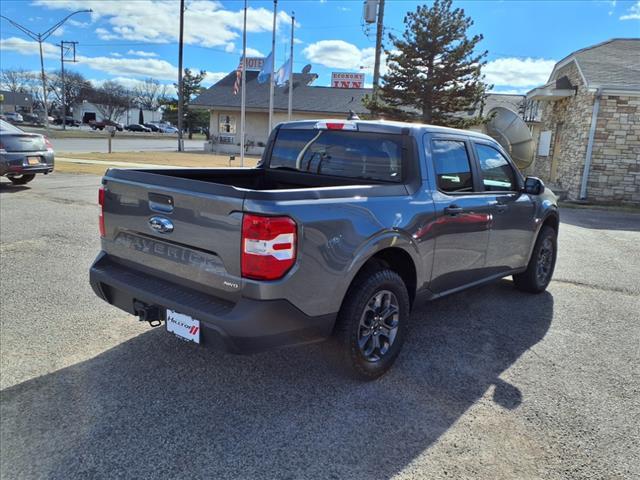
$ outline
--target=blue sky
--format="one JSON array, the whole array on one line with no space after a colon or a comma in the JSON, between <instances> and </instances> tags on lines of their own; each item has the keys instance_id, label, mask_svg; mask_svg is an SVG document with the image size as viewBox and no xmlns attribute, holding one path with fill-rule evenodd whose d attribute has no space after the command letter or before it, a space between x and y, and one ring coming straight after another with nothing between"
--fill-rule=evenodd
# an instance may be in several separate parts
<instances>
[{"instance_id":1,"label":"blue sky","mask_svg":"<svg viewBox=\"0 0 640 480\"><path fill-rule=\"evenodd\" d=\"M77 15L45 43L45 69L59 69L59 40L78 41L78 64L67 66L98 82L113 78L131 87L147 76L168 84L175 80L177 72L178 0L1 0L0 13L36 31L44 31L71 12L80 9L92 8L94 13ZM453 2L475 20L471 32L485 35L480 47L489 51L485 75L497 92L524 92L546 81L554 63L573 51L615 37L640 37L640 0L576 1L475 1ZM329 85L331 71L358 71L366 73L366 82L371 83L375 37L374 27L364 28L362 21L362 1L312 0L278 0L278 31L276 63L284 62L290 35L291 12L295 11L296 24L294 69L299 72L305 64L312 64L312 71L319 74L318 85ZM241 49L242 1L187 0L185 27L185 67L207 70L209 85L237 66ZM38 70L39 61L37 44L7 22L0 20L0 67ZM250 0L248 40L249 55L267 55L270 50L273 1ZM402 19L407 11L414 10L418 2L386 0L385 31L399 34L403 29Z\"/></svg>"}]
</instances>

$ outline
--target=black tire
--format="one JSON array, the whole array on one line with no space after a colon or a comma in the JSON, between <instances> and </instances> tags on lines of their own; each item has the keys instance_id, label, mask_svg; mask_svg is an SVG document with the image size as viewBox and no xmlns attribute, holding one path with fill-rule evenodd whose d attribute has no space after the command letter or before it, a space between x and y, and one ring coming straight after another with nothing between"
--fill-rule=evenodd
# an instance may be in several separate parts
<instances>
[{"instance_id":1,"label":"black tire","mask_svg":"<svg viewBox=\"0 0 640 480\"><path fill-rule=\"evenodd\" d=\"M34 179L35 178L35 174L21 174L23 175L12 176L8 177L11 182L15 185L24 185L28 183Z\"/></svg>"},{"instance_id":2,"label":"black tire","mask_svg":"<svg viewBox=\"0 0 640 480\"><path fill-rule=\"evenodd\" d=\"M543 226L539 234L526 270L522 273L513 275L513 278L516 288L523 291L533 293L540 293L546 290L551 280L555 266L557 254L557 234L556 230L548 226Z\"/></svg>"},{"instance_id":3,"label":"black tire","mask_svg":"<svg viewBox=\"0 0 640 480\"><path fill-rule=\"evenodd\" d=\"M399 353L406 337L410 312L410 303L408 291L401 277L394 271L380 267L361 272L356 278L348 291L338 316L333 336L329 343L329 354L336 365L349 376L362 380L372 380L379 377L391 368ZM379 297L383 312L373 310ZM397 307L397 314L390 313ZM365 353L373 347L369 356ZM362 326L363 321L371 326ZM382 319L385 314L390 315Z\"/></svg>"}]
</instances>

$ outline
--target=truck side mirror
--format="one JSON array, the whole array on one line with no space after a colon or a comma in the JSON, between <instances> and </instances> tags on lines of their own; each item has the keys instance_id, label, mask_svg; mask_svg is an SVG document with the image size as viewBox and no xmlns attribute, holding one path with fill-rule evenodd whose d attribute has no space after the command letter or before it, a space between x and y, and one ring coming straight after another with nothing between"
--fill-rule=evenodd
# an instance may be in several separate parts
<instances>
[{"instance_id":1,"label":"truck side mirror","mask_svg":"<svg viewBox=\"0 0 640 480\"><path fill-rule=\"evenodd\" d=\"M538 195L543 193L545 189L545 185L539 178L530 176L526 177L524 187L523 189L524 193L535 195Z\"/></svg>"}]
</instances>

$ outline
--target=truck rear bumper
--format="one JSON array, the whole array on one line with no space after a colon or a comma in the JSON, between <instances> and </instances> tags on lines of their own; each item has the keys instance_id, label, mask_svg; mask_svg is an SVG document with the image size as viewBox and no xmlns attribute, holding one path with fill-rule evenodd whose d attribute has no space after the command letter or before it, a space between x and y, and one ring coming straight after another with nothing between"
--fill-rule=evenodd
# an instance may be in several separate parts
<instances>
[{"instance_id":1,"label":"truck rear bumper","mask_svg":"<svg viewBox=\"0 0 640 480\"><path fill-rule=\"evenodd\" d=\"M310 317L285 300L260 301L242 297L237 303L232 303L207 294L130 268L113 261L102 251L90 269L90 283L95 293L105 301L131 314L135 314L134 302L140 302L160 308L163 321L168 308L200 320L201 330L200 344L207 347L222 348L233 353L252 353L278 347L309 343L323 340L331 334L337 314Z\"/></svg>"}]
</instances>

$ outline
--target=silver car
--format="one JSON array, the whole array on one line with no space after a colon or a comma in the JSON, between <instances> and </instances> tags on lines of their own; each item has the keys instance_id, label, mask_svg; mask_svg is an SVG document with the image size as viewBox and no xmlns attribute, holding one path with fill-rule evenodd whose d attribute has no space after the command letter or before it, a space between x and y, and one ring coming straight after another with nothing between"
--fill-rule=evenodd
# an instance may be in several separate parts
<instances>
[{"instance_id":1,"label":"silver car","mask_svg":"<svg viewBox=\"0 0 640 480\"><path fill-rule=\"evenodd\" d=\"M19 128L0 119L0 176L6 176L14 185L23 185L34 179L37 173L47 174L53 171L54 165L54 149L48 138L40 134L26 132Z\"/></svg>"}]
</instances>

